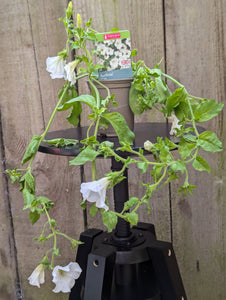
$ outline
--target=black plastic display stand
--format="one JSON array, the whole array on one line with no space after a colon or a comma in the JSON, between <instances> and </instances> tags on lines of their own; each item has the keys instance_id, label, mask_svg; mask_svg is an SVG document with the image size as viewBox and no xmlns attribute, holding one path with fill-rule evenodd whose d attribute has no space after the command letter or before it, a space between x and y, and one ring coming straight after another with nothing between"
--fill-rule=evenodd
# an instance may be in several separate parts
<instances>
[{"instance_id":1,"label":"black plastic display stand","mask_svg":"<svg viewBox=\"0 0 226 300\"><path fill-rule=\"evenodd\" d=\"M76 282L69 296L69 300L187 300L172 244L168 242L160 241L156 239L155 229L153 224L141 223L131 228L129 223L119 217L118 223L112 233L104 232L98 229L89 229L80 234L80 239L83 243L78 248L76 260L83 270L79 278ZM158 136L173 139L169 135L169 129L167 124L164 123L136 124L135 131L136 139L133 146L135 150L143 147L144 141L149 140L155 143ZM129 199L128 188L128 181L127 172L125 171L125 179L114 187L115 212L121 212L124 206L124 202ZM74 147L59 148L53 147L43 143L38 151L59 155L76 156L79 152L79 145ZM62 137L81 140L87 130L83 128L65 130L49 133L47 137L49 139ZM111 158L113 171L121 170L122 164ZM107 138L113 141L117 148L118 142L116 138ZM105 136L99 137L100 142L106 140ZM126 156L126 153L119 153Z\"/></svg>"}]
</instances>

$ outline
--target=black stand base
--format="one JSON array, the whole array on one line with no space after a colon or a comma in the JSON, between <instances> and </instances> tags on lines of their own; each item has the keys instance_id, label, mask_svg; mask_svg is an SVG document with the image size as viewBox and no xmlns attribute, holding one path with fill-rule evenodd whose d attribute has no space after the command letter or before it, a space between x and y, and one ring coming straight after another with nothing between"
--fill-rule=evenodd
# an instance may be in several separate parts
<instances>
[{"instance_id":1,"label":"black stand base","mask_svg":"<svg viewBox=\"0 0 226 300\"><path fill-rule=\"evenodd\" d=\"M171 243L156 240L154 225L139 222L138 226L132 227L130 236L126 238L117 237L115 233L107 233L97 229L90 229L81 234L80 239L85 244L79 245L76 261L79 263L83 271L72 290L68 300L187 300L173 248Z\"/></svg>"}]
</instances>

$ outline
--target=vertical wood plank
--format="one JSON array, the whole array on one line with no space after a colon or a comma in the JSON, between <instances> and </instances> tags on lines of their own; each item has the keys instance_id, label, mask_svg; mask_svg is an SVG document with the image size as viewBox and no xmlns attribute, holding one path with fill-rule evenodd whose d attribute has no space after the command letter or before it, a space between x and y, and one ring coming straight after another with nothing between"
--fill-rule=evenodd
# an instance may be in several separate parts
<instances>
[{"instance_id":1,"label":"vertical wood plank","mask_svg":"<svg viewBox=\"0 0 226 300\"><path fill-rule=\"evenodd\" d=\"M85 22L92 16L93 28L100 32L104 32L109 31L113 28L117 27L122 30L129 29L131 36L132 48L136 48L138 52L136 60L141 59L151 68L164 57L164 38L162 2L154 0L144 1L131 1L133 0L123 1L97 0L93 1L88 1L73 1L75 13L80 13L83 21ZM158 237L166 240L170 240L170 219L169 206L168 189L167 187L151 200L152 212L150 215L146 216L146 208L140 211L141 220L155 224L157 229ZM143 188L139 185L138 181L141 181L142 176L139 175L139 170L135 167L131 167L129 174L129 186L130 196L135 196L142 197L144 192ZM141 117L136 117L136 122L156 121L160 118L149 112ZM98 228L102 227L101 216L95 222L94 218L89 219L89 224ZM109 170L111 165L102 159L98 164L100 170ZM89 92L86 85L79 85L79 93ZM82 117L82 124L87 125L86 110ZM92 179L90 175L91 171L88 166L86 169L86 178ZM149 174L143 177L146 182L150 181ZM113 203L112 194L107 196L111 203ZM103 177L103 172L101 177Z\"/></svg>"},{"instance_id":2,"label":"vertical wood plank","mask_svg":"<svg viewBox=\"0 0 226 300\"><path fill-rule=\"evenodd\" d=\"M19 281L17 259L15 245L15 240L14 236L10 204L8 196L8 188L6 176L4 169L5 169L5 159L3 141L2 137L1 118L1 111L0 113L0 170L1 174L0 185L0 193L1 197L0 206L0 242L0 270L1 268L0 277L0 296L2 300L10 299L14 299L21 294L19 294L20 285ZM19 293L17 295L16 293L17 288Z\"/></svg>"},{"instance_id":3,"label":"vertical wood plank","mask_svg":"<svg viewBox=\"0 0 226 300\"><path fill-rule=\"evenodd\" d=\"M174 246L178 255L179 264L187 293L188 299L226 299L225 250L225 230L226 208L224 196L225 190L225 172L224 168L225 150L222 153L213 155L205 154L205 158L210 162L212 169L212 174L191 172L191 183L199 186L192 197L187 198L176 194L176 186L172 186L173 216L173 226ZM225 36L225 8L224 1L176 1L165 1L166 27L166 46L167 72L176 78L185 85L190 93L198 96L216 99L221 103L225 98L225 78L224 74L225 62L224 44ZM221 139L225 148L225 140L224 109L223 113L218 117L204 124L207 130L215 131Z\"/></svg>"},{"instance_id":4,"label":"vertical wood plank","mask_svg":"<svg viewBox=\"0 0 226 300\"><path fill-rule=\"evenodd\" d=\"M45 60L47 56L55 56L65 45L65 32L63 24L57 19L64 15L64 10L68 1L44 1L24 0L22 1L13 1L1 2L0 10L3 17L1 36L1 53L4 53L4 60L1 55L1 67L5 71L0 73L1 81L1 101L0 105L2 116L2 126L7 168L13 168L19 165L27 145L33 135L42 133L57 101L57 94L63 84L62 80L52 80L46 70ZM80 184L80 173L78 168L69 168L68 158L62 157L50 156L39 153L33 165L33 172L37 177L37 195L48 196L55 204L50 216L55 219L61 230L73 238L79 238L79 234L83 229L83 219L80 207L81 200L78 191ZM18 187L9 185L9 197L11 204L16 243L19 273L24 299L68 299L68 294L53 294L54 285L51 281L51 274L46 275L46 283L39 289L28 284L27 278L45 254L46 250L38 243L31 240L41 234L42 225L47 221L43 218L32 227L28 218L28 213L23 211L23 198L18 192ZM59 240L59 246L62 256L56 259L56 264L65 265L74 259L75 253L70 250L70 244L66 245L68 250L64 250L65 240ZM59 115L51 127L51 131L69 127L63 114Z\"/></svg>"}]
</instances>

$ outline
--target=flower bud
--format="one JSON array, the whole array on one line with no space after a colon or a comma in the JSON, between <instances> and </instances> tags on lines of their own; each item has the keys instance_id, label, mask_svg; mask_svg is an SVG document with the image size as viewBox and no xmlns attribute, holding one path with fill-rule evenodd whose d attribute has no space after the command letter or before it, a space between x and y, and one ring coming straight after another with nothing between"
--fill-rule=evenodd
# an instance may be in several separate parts
<instances>
[{"instance_id":1,"label":"flower bud","mask_svg":"<svg viewBox=\"0 0 226 300\"><path fill-rule=\"evenodd\" d=\"M81 18L80 14L77 14L77 27L80 28L81 28Z\"/></svg>"},{"instance_id":2,"label":"flower bud","mask_svg":"<svg viewBox=\"0 0 226 300\"><path fill-rule=\"evenodd\" d=\"M68 5L68 10L67 8L68 12L70 12L72 11L72 1L70 1Z\"/></svg>"},{"instance_id":3,"label":"flower bud","mask_svg":"<svg viewBox=\"0 0 226 300\"><path fill-rule=\"evenodd\" d=\"M147 140L148 141L145 141L144 145L144 149L148 151L152 151L151 150L153 146L153 143L151 141Z\"/></svg>"}]
</instances>

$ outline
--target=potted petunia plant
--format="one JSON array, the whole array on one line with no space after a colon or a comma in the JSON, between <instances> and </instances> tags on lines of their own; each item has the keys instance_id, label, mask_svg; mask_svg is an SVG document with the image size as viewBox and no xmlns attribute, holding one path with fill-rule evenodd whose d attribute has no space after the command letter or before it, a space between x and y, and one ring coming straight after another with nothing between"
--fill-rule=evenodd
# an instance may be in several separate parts
<instances>
[{"instance_id":1,"label":"potted petunia plant","mask_svg":"<svg viewBox=\"0 0 226 300\"><path fill-rule=\"evenodd\" d=\"M178 192L188 193L192 194L195 186L190 183L188 168L190 164L196 171L206 171L210 174L210 166L200 153L200 150L214 153L222 150L222 144L215 133L210 131L199 132L197 125L218 115L223 107L223 103L219 104L213 99L205 99L191 95L182 84L167 74L163 73L158 63L152 70L146 66L144 61L132 62L132 80L128 100L130 107L134 115L140 115L146 110L156 109L162 113L165 118L171 117L173 121L170 134L175 136L180 141L176 144L168 138L163 139L159 137L157 142L145 141L143 148L153 154L150 161L144 154L143 149L137 151L132 148L134 133L128 125L123 115L118 111L109 111L110 106L117 108L119 99L114 96L106 84L98 79L98 71L106 66L95 62L99 50L94 46L97 32L91 26L91 18L84 26L78 13L77 18L77 23L73 24L73 12L71 1L66 9L65 17L61 19L65 27L67 39L65 48L54 57L48 57L46 61L47 69L52 79L61 78L65 80L64 84L58 95L59 100L43 133L39 135L34 135L29 144L22 159L21 165L26 167L16 167L12 170L7 170L13 183L18 182L25 202L24 208L29 210L29 217L32 225L38 222L41 214L45 214L47 220L40 235L36 240L41 243L53 240L53 246L47 250L41 261L28 279L30 284L39 287L43 283L46 270L52 270L53 281L56 285L52 292L69 292L82 271L77 262L71 262L64 267L55 264L55 260L61 252L57 247L57 237L62 236L71 242L72 249L76 248L81 242L70 237L61 231L51 213L54 203L49 199L36 193L35 177L32 173L32 165L40 146L44 142L55 147L64 147L80 143L80 153L70 161L70 166L79 166L91 161L92 167L92 182L82 182L80 190L83 198L80 209L85 209L87 201L91 203L90 212L93 217L99 210L103 218L103 222L109 231L113 230L119 218L123 219L132 225L136 225L139 219L138 208L144 204L150 212L150 201L154 193L168 183L183 177L184 181ZM142 173L151 172L152 183L142 183L146 190L141 199L134 195L125 202L123 210L119 212L110 209L106 197L106 190L112 188L124 179L124 171L135 163ZM79 118L82 111L82 103L88 105L92 112L88 116L86 138L81 141L61 138L50 140L45 139L51 124L58 111L70 110L68 118L69 123L76 127L79 123ZM96 160L99 155L106 157L113 157L122 163L122 169L118 171L112 171L106 174L101 178L97 178ZM120 144L116 151L113 143L107 139L102 143L98 142L99 127L107 127L112 126ZM90 94L78 95L75 84L82 78L86 78L90 88ZM166 77L178 87L172 92L165 81ZM70 53L74 49L76 53L73 61L68 61ZM119 155L119 150L133 155L127 158ZM101 95L97 87L99 84L105 92L105 96ZM180 156L175 158L172 149L177 149ZM136 56L136 51L132 50L132 56Z\"/></svg>"}]
</instances>

